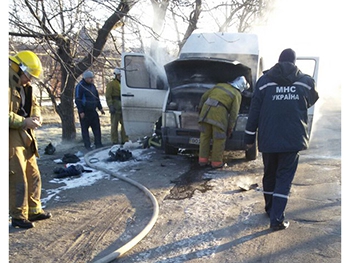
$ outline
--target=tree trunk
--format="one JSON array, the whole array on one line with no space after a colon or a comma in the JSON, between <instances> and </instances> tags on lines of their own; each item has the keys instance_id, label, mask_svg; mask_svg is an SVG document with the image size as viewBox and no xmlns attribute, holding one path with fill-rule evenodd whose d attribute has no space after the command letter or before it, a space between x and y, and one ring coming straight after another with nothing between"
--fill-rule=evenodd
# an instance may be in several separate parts
<instances>
[{"instance_id":1,"label":"tree trunk","mask_svg":"<svg viewBox=\"0 0 350 263\"><path fill-rule=\"evenodd\" d=\"M184 44L188 38L192 33L196 28L197 30L197 25L202 8L201 9L202 4L202 0L196 0L195 3L196 3L195 8L191 13L189 19L189 23L186 31L184 35L183 39L179 44L179 51L181 50Z\"/></svg>"},{"instance_id":2,"label":"tree trunk","mask_svg":"<svg viewBox=\"0 0 350 263\"><path fill-rule=\"evenodd\" d=\"M66 76L68 77L67 82L65 86L64 92L61 93L61 103L58 105L57 110L62 122L62 140L65 141L71 141L75 139L76 137L75 119L74 110L74 100L71 98L74 98L75 78L71 75Z\"/></svg>"}]
</instances>

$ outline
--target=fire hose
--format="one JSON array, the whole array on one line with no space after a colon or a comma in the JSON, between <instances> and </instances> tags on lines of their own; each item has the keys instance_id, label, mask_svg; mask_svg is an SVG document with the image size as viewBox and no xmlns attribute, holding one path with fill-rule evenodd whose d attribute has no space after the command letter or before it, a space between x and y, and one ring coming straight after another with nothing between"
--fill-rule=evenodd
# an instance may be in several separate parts
<instances>
[{"instance_id":1,"label":"fire hose","mask_svg":"<svg viewBox=\"0 0 350 263\"><path fill-rule=\"evenodd\" d=\"M150 220L144 229L137 235L127 243L106 256L94 262L97 263L107 263L120 257L131 249L145 237L151 230L155 224L157 220L159 212L159 206L156 198L146 187L139 183L135 181L124 176L119 175L105 168L101 167L90 161L94 158L89 158L95 153L106 149L111 147L104 147L92 151L87 153L84 157L85 163L90 167L104 172L110 175L119 179L127 182L135 186L144 192L151 201L153 206L153 212L152 216Z\"/></svg>"}]
</instances>

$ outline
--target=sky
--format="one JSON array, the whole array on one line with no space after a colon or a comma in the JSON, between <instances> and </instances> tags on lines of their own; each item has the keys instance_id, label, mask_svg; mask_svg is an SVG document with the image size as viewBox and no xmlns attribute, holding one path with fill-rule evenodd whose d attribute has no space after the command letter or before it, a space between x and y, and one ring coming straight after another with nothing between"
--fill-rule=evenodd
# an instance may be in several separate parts
<instances>
[{"instance_id":1,"label":"sky","mask_svg":"<svg viewBox=\"0 0 350 263\"><path fill-rule=\"evenodd\" d=\"M345 69L344 53L346 46L347 37L344 33L345 13L345 5L349 5L343 0L326 1L308 0L276 0L275 10L269 16L267 25L263 27L258 27L254 30L258 33L261 43L262 51L269 55L264 60L270 62L271 66L276 62L281 51L286 48L293 48L299 56L311 55L320 57L322 68L329 72L335 73ZM341 76L333 78L332 81L340 83L345 79L343 73Z\"/></svg>"}]
</instances>

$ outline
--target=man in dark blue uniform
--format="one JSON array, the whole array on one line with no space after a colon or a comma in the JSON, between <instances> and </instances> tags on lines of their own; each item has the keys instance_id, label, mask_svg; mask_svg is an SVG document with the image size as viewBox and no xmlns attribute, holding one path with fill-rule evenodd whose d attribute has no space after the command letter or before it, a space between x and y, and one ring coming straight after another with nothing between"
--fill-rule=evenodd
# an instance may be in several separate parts
<instances>
[{"instance_id":1,"label":"man in dark blue uniform","mask_svg":"<svg viewBox=\"0 0 350 263\"><path fill-rule=\"evenodd\" d=\"M262 75L257 82L254 92L245 133L245 142L248 148L252 146L255 141L256 132L258 132L258 146L262 156L264 167L263 185L265 204L265 210L270 218L270 228L273 230L280 230L285 229L289 226L289 222L285 221L285 217L284 213L288 199L292 182L298 165L299 151L307 149L309 141L308 124L308 108L315 104L318 99L318 94L315 88L315 82L313 78L301 72L295 64L296 57L295 52L291 49L284 49L280 55L278 63Z\"/></svg>"},{"instance_id":2,"label":"man in dark blue uniform","mask_svg":"<svg viewBox=\"0 0 350 263\"><path fill-rule=\"evenodd\" d=\"M101 136L101 132L99 116L96 110L97 107L104 116L105 113L103 109L100 101L98 92L94 84L94 74L90 71L85 71L83 74L83 79L77 84L75 92L75 101L78 111L84 145L86 149L90 150L91 146L89 132L89 126L92 129L94 136L95 147L98 148L102 147Z\"/></svg>"}]
</instances>

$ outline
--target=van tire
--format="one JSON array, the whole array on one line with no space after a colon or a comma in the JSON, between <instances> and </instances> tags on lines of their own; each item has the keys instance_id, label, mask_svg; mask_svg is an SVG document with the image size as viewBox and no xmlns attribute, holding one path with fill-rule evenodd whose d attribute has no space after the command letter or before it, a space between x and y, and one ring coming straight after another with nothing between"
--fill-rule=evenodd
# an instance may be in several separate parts
<instances>
[{"instance_id":1,"label":"van tire","mask_svg":"<svg viewBox=\"0 0 350 263\"><path fill-rule=\"evenodd\" d=\"M250 161L251 160L256 160L258 156L258 150L257 143L255 142L252 147L245 151L245 155L246 159Z\"/></svg>"},{"instance_id":2,"label":"van tire","mask_svg":"<svg viewBox=\"0 0 350 263\"><path fill-rule=\"evenodd\" d=\"M178 153L178 148L170 146L171 145L164 144L164 150L165 154L173 155L177 155Z\"/></svg>"}]
</instances>

